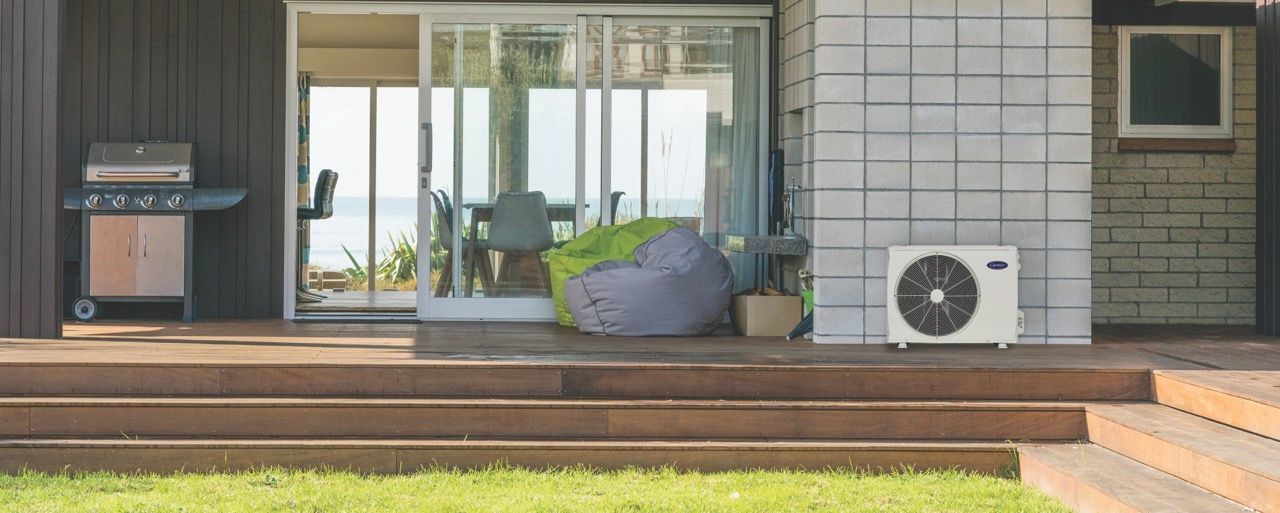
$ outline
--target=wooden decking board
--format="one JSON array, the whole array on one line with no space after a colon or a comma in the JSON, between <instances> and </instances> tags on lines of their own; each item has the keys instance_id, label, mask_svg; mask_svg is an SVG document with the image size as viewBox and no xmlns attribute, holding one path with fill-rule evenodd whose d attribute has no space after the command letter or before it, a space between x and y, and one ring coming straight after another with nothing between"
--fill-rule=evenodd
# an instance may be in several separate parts
<instances>
[{"instance_id":1,"label":"wooden decking board","mask_svg":"<svg viewBox=\"0 0 1280 513\"><path fill-rule=\"evenodd\" d=\"M1095 445L1071 444L1051 446L1022 446L1019 450L1020 475L1023 481L1062 501L1077 511L1086 512L1128 512L1195 513L1245 511L1249 509L1174 477Z\"/></svg>"},{"instance_id":2,"label":"wooden decking board","mask_svg":"<svg viewBox=\"0 0 1280 513\"><path fill-rule=\"evenodd\" d=\"M1089 407L1087 416L1090 441L1243 504L1265 512L1280 511L1280 441L1259 436L1160 405L1098 405Z\"/></svg>"},{"instance_id":3,"label":"wooden decking board","mask_svg":"<svg viewBox=\"0 0 1280 513\"><path fill-rule=\"evenodd\" d=\"M0 363L0 395L114 395L329 396L599 397L624 398L964 400L1123 401L1149 399L1151 387L1149 370L1011 369L936 369L835 366L808 367L751 365L633 364L430 363L408 364L395 363L335 364L242 364L232 365L83 363L79 365Z\"/></svg>"},{"instance_id":4,"label":"wooden decking board","mask_svg":"<svg viewBox=\"0 0 1280 513\"><path fill-rule=\"evenodd\" d=\"M0 440L0 472L12 473L25 469L54 472L94 470L163 472L182 470L190 472L229 471L265 466L348 468L368 472L409 472L435 466L474 468L499 462L528 467L557 467L583 465L604 468L671 466L708 471L757 468L858 468L868 470L888 470L910 465L920 469L959 468L992 474L1013 463L1013 446L998 443L858 442L685 442L495 441L349 440L287 441L265 440L239 441L186 440L65 440Z\"/></svg>"},{"instance_id":5,"label":"wooden decking board","mask_svg":"<svg viewBox=\"0 0 1280 513\"><path fill-rule=\"evenodd\" d=\"M39 363L192 363L209 364L266 363L455 363L463 361L525 363L623 363L768 365L805 367L827 365L908 368L1099 369L1143 370L1280 367L1280 345L1275 338L1258 337L1242 327L1137 328L1097 326L1093 346L1016 346L1003 352L988 347L916 346L902 352L887 345L830 346L788 341L778 338L724 336L676 338L593 337L550 324L433 322L419 325L307 324L268 321L201 322L194 325L166 322L68 324L66 340L0 340L0 361Z\"/></svg>"},{"instance_id":6,"label":"wooden decking board","mask_svg":"<svg viewBox=\"0 0 1280 513\"><path fill-rule=\"evenodd\" d=\"M15 435L48 438L73 437L235 437L322 438L445 437L619 439L888 439L1036 440L1078 440L1086 438L1083 405L1028 403L756 402L743 401L603 401L384 399L102 398L0 398L0 417L27 414L26 431Z\"/></svg>"},{"instance_id":7,"label":"wooden decking board","mask_svg":"<svg viewBox=\"0 0 1280 513\"><path fill-rule=\"evenodd\" d=\"M1154 398L1157 402L1257 434L1280 440L1280 372L1252 371L1157 371L1153 377Z\"/></svg>"}]
</instances>

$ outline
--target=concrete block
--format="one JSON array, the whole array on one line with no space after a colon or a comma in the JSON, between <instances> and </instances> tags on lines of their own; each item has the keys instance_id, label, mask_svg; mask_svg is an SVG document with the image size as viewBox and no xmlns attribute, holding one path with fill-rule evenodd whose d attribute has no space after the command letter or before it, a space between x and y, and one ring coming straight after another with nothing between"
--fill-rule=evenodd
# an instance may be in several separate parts
<instances>
[{"instance_id":1,"label":"concrete block","mask_svg":"<svg viewBox=\"0 0 1280 513\"><path fill-rule=\"evenodd\" d=\"M911 128L911 108L907 105L866 105L866 129L871 132L909 132Z\"/></svg>"},{"instance_id":2,"label":"concrete block","mask_svg":"<svg viewBox=\"0 0 1280 513\"><path fill-rule=\"evenodd\" d=\"M1001 85L1002 89L1001 96L1001 102L1008 105L1022 104L1031 105L1044 105L1048 97L1048 79L1043 77L1006 76L1002 78Z\"/></svg>"},{"instance_id":3,"label":"concrete block","mask_svg":"<svg viewBox=\"0 0 1280 513\"><path fill-rule=\"evenodd\" d=\"M1091 77L1067 77L1055 76L1048 79L1048 102L1057 105L1082 105L1087 106L1092 105L1093 99Z\"/></svg>"},{"instance_id":4,"label":"concrete block","mask_svg":"<svg viewBox=\"0 0 1280 513\"><path fill-rule=\"evenodd\" d=\"M910 44L917 47L924 46L956 46L957 24L955 18L914 18L911 22L910 32L911 38Z\"/></svg>"},{"instance_id":5,"label":"concrete block","mask_svg":"<svg viewBox=\"0 0 1280 513\"><path fill-rule=\"evenodd\" d=\"M992 162L999 161L1001 157L1001 137L992 133L985 135L956 135L957 145L957 159L961 161L982 162Z\"/></svg>"},{"instance_id":6,"label":"concrete block","mask_svg":"<svg viewBox=\"0 0 1280 513\"><path fill-rule=\"evenodd\" d=\"M1044 47L1047 43L1047 21L1042 18L1035 18L1021 19L1007 18L1002 21L1002 45L1006 47Z\"/></svg>"},{"instance_id":7,"label":"concrete block","mask_svg":"<svg viewBox=\"0 0 1280 513\"><path fill-rule=\"evenodd\" d=\"M909 76L867 76L866 81L866 101L873 103L908 103L910 100L911 80Z\"/></svg>"},{"instance_id":8,"label":"concrete block","mask_svg":"<svg viewBox=\"0 0 1280 513\"><path fill-rule=\"evenodd\" d=\"M1087 249L1081 250L1052 250L1047 252L1046 275L1051 278L1090 279L1092 272L1091 252Z\"/></svg>"},{"instance_id":9,"label":"concrete block","mask_svg":"<svg viewBox=\"0 0 1280 513\"><path fill-rule=\"evenodd\" d=\"M1049 106L1048 111L1048 128L1051 133L1060 134L1090 134L1092 129L1091 124L1091 108L1086 106Z\"/></svg>"},{"instance_id":10,"label":"concrete block","mask_svg":"<svg viewBox=\"0 0 1280 513\"><path fill-rule=\"evenodd\" d=\"M1091 174L1091 165L1085 164L1049 163L1047 169L1047 185L1049 190L1066 191L1078 191L1087 192L1092 189Z\"/></svg>"},{"instance_id":11,"label":"concrete block","mask_svg":"<svg viewBox=\"0 0 1280 513\"><path fill-rule=\"evenodd\" d=\"M866 42L863 19L859 17L819 17L814 22L814 38L816 45L861 45Z\"/></svg>"},{"instance_id":12,"label":"concrete block","mask_svg":"<svg viewBox=\"0 0 1280 513\"><path fill-rule=\"evenodd\" d=\"M865 81L863 75L821 75L814 78L813 94L816 102L821 103L834 103L843 102L860 103L866 101L865 90Z\"/></svg>"},{"instance_id":13,"label":"concrete block","mask_svg":"<svg viewBox=\"0 0 1280 513\"><path fill-rule=\"evenodd\" d=\"M957 79L953 76L921 76L912 76L911 87L911 98L914 103L956 103L957 85Z\"/></svg>"},{"instance_id":14,"label":"concrete block","mask_svg":"<svg viewBox=\"0 0 1280 513\"><path fill-rule=\"evenodd\" d=\"M957 0L957 15L964 17L990 17L999 18L1001 15L1001 0Z\"/></svg>"},{"instance_id":15,"label":"concrete block","mask_svg":"<svg viewBox=\"0 0 1280 513\"><path fill-rule=\"evenodd\" d=\"M1091 310L1087 308L1048 308L1047 313L1047 332L1049 336L1074 337L1091 337Z\"/></svg>"},{"instance_id":16,"label":"concrete block","mask_svg":"<svg viewBox=\"0 0 1280 513\"><path fill-rule=\"evenodd\" d=\"M1008 162L1046 162L1046 135L1004 135L1002 139L1002 159Z\"/></svg>"},{"instance_id":17,"label":"concrete block","mask_svg":"<svg viewBox=\"0 0 1280 513\"><path fill-rule=\"evenodd\" d=\"M954 190L956 182L956 164L949 162L916 162L911 165L911 188L917 190Z\"/></svg>"},{"instance_id":18,"label":"concrete block","mask_svg":"<svg viewBox=\"0 0 1280 513\"><path fill-rule=\"evenodd\" d=\"M1007 106L1002 109L1002 131L1006 133L1020 133L1041 134L1046 132L1047 126L1047 112L1044 106Z\"/></svg>"},{"instance_id":19,"label":"concrete block","mask_svg":"<svg viewBox=\"0 0 1280 513\"><path fill-rule=\"evenodd\" d=\"M957 107L956 130L963 133L979 133L996 134L1000 132L1001 120L1001 107L992 105L962 105Z\"/></svg>"},{"instance_id":20,"label":"concrete block","mask_svg":"<svg viewBox=\"0 0 1280 513\"><path fill-rule=\"evenodd\" d=\"M1012 245L1026 249L1046 248L1047 224L1043 222L1011 221L1002 222L1001 233L1001 244Z\"/></svg>"},{"instance_id":21,"label":"concrete block","mask_svg":"<svg viewBox=\"0 0 1280 513\"><path fill-rule=\"evenodd\" d=\"M1033 307L1043 307L1047 305L1047 284L1045 279L1041 278L1023 278L1019 280L1018 293L1018 304L1020 308Z\"/></svg>"},{"instance_id":22,"label":"concrete block","mask_svg":"<svg viewBox=\"0 0 1280 513\"><path fill-rule=\"evenodd\" d=\"M834 132L820 132L813 135L815 148L818 153L815 157L824 160L860 161L864 159L862 134Z\"/></svg>"},{"instance_id":23,"label":"concrete block","mask_svg":"<svg viewBox=\"0 0 1280 513\"><path fill-rule=\"evenodd\" d=\"M1092 47L1092 21L1088 18L1083 17L1079 18L1053 18L1048 20L1048 45L1056 47L1083 47L1088 48Z\"/></svg>"},{"instance_id":24,"label":"concrete block","mask_svg":"<svg viewBox=\"0 0 1280 513\"><path fill-rule=\"evenodd\" d=\"M826 45L816 47L814 51L814 69L820 71L833 71L841 73L860 73L867 68L863 67L867 56L863 46L839 46Z\"/></svg>"},{"instance_id":25,"label":"concrete block","mask_svg":"<svg viewBox=\"0 0 1280 513\"><path fill-rule=\"evenodd\" d=\"M956 238L956 229L954 221L911 221L911 243L918 245L954 245Z\"/></svg>"},{"instance_id":26,"label":"concrete block","mask_svg":"<svg viewBox=\"0 0 1280 513\"><path fill-rule=\"evenodd\" d=\"M914 106L910 108L911 131L918 133L941 132L955 132L957 113L955 106L921 105L923 106Z\"/></svg>"},{"instance_id":27,"label":"concrete block","mask_svg":"<svg viewBox=\"0 0 1280 513\"><path fill-rule=\"evenodd\" d=\"M974 46L997 47L1001 45L1001 20L997 18L962 18L957 21L957 43L962 46Z\"/></svg>"},{"instance_id":28,"label":"concrete block","mask_svg":"<svg viewBox=\"0 0 1280 513\"><path fill-rule=\"evenodd\" d=\"M1002 15L1007 18L1021 17L1042 18L1047 15L1047 2L1043 0L1004 0Z\"/></svg>"},{"instance_id":29,"label":"concrete block","mask_svg":"<svg viewBox=\"0 0 1280 513\"><path fill-rule=\"evenodd\" d=\"M911 48L906 46L869 46L865 48L866 54L866 69L868 73L883 74L908 74L911 70Z\"/></svg>"},{"instance_id":30,"label":"concrete block","mask_svg":"<svg viewBox=\"0 0 1280 513\"><path fill-rule=\"evenodd\" d=\"M1054 0L1048 4L1048 13L1050 17L1066 17L1091 18L1092 14L1092 4L1091 0Z\"/></svg>"},{"instance_id":31,"label":"concrete block","mask_svg":"<svg viewBox=\"0 0 1280 513\"><path fill-rule=\"evenodd\" d=\"M909 134L866 134L866 152L867 160L877 160L906 161L910 160L911 148L911 140Z\"/></svg>"},{"instance_id":32,"label":"concrete block","mask_svg":"<svg viewBox=\"0 0 1280 513\"><path fill-rule=\"evenodd\" d=\"M901 0L866 0L866 12L867 16L907 16L911 14L911 7L910 2L905 2Z\"/></svg>"},{"instance_id":33,"label":"concrete block","mask_svg":"<svg viewBox=\"0 0 1280 513\"><path fill-rule=\"evenodd\" d=\"M816 219L814 223L814 240L823 247L854 248L861 248L864 243L864 220Z\"/></svg>"},{"instance_id":34,"label":"concrete block","mask_svg":"<svg viewBox=\"0 0 1280 513\"><path fill-rule=\"evenodd\" d=\"M999 104L1001 100L1001 82L1000 77L976 76L961 76L955 79L955 102L962 104Z\"/></svg>"},{"instance_id":35,"label":"concrete block","mask_svg":"<svg viewBox=\"0 0 1280 513\"><path fill-rule=\"evenodd\" d=\"M1052 249L1076 249L1089 250L1091 246L1091 223L1086 221L1082 222L1070 221L1050 221L1048 225L1048 247Z\"/></svg>"},{"instance_id":36,"label":"concrete block","mask_svg":"<svg viewBox=\"0 0 1280 513\"><path fill-rule=\"evenodd\" d=\"M956 16L957 9L956 0L913 0L911 11L912 15L918 17L952 17Z\"/></svg>"},{"instance_id":37,"label":"concrete block","mask_svg":"<svg viewBox=\"0 0 1280 513\"><path fill-rule=\"evenodd\" d=\"M1002 190L1009 191L1043 191L1046 187L1046 165L1041 163L1027 163L1023 164L1002 164Z\"/></svg>"},{"instance_id":38,"label":"concrete block","mask_svg":"<svg viewBox=\"0 0 1280 513\"><path fill-rule=\"evenodd\" d=\"M949 191L916 191L911 193L911 218L916 219L951 219L955 217L956 209L956 193Z\"/></svg>"},{"instance_id":39,"label":"concrete block","mask_svg":"<svg viewBox=\"0 0 1280 513\"><path fill-rule=\"evenodd\" d=\"M910 169L911 165L907 162L868 162L867 167L866 183L868 188L877 189L906 189L910 187Z\"/></svg>"},{"instance_id":40,"label":"concrete block","mask_svg":"<svg viewBox=\"0 0 1280 513\"><path fill-rule=\"evenodd\" d=\"M1027 220L1046 220L1046 194L1042 192L1003 192L1002 197L1002 215L1004 219Z\"/></svg>"},{"instance_id":41,"label":"concrete block","mask_svg":"<svg viewBox=\"0 0 1280 513\"><path fill-rule=\"evenodd\" d=\"M1001 169L998 163L961 162L957 164L957 188L963 190L999 190L1001 186Z\"/></svg>"},{"instance_id":42,"label":"concrete block","mask_svg":"<svg viewBox=\"0 0 1280 513\"><path fill-rule=\"evenodd\" d=\"M1086 221L1091 219L1091 211L1090 194L1082 192L1048 192L1048 218L1054 220L1079 220Z\"/></svg>"},{"instance_id":43,"label":"concrete block","mask_svg":"<svg viewBox=\"0 0 1280 513\"><path fill-rule=\"evenodd\" d=\"M858 132L864 130L864 106L860 104L834 103L827 103L814 106L814 127L816 131L829 131Z\"/></svg>"},{"instance_id":44,"label":"concrete block","mask_svg":"<svg viewBox=\"0 0 1280 513\"><path fill-rule=\"evenodd\" d=\"M861 306L865 304L865 280L860 278L834 278L821 277L815 278L814 299L815 304L823 307L832 306Z\"/></svg>"},{"instance_id":45,"label":"concrete block","mask_svg":"<svg viewBox=\"0 0 1280 513\"><path fill-rule=\"evenodd\" d=\"M866 222L866 247L871 248L886 248L892 246L910 244L910 227L908 221L888 220L872 220Z\"/></svg>"},{"instance_id":46,"label":"concrete block","mask_svg":"<svg viewBox=\"0 0 1280 513\"><path fill-rule=\"evenodd\" d=\"M911 139L911 161L954 161L956 157L956 137L952 134L912 134Z\"/></svg>"},{"instance_id":47,"label":"concrete block","mask_svg":"<svg viewBox=\"0 0 1280 513\"><path fill-rule=\"evenodd\" d=\"M866 214L868 218L873 219L889 218L894 219L907 219L910 214L910 194L906 191L867 191L866 196Z\"/></svg>"},{"instance_id":48,"label":"concrete block","mask_svg":"<svg viewBox=\"0 0 1280 513\"><path fill-rule=\"evenodd\" d=\"M1049 65L1047 70L1049 75L1060 76L1092 76L1092 48L1086 47L1082 48L1048 48Z\"/></svg>"},{"instance_id":49,"label":"concrete block","mask_svg":"<svg viewBox=\"0 0 1280 513\"><path fill-rule=\"evenodd\" d=\"M867 44L871 46L910 46L912 34L910 18L882 18L872 17L866 19Z\"/></svg>"},{"instance_id":50,"label":"concrete block","mask_svg":"<svg viewBox=\"0 0 1280 513\"><path fill-rule=\"evenodd\" d=\"M921 75L954 75L956 71L956 49L952 47L929 47L913 46L911 52L911 73Z\"/></svg>"},{"instance_id":51,"label":"concrete block","mask_svg":"<svg viewBox=\"0 0 1280 513\"><path fill-rule=\"evenodd\" d=\"M1045 75L1047 71L1047 65L1046 60L1047 56L1046 49L1042 48L1002 48L1002 70L1007 75L1021 75L1030 76Z\"/></svg>"},{"instance_id":52,"label":"concrete block","mask_svg":"<svg viewBox=\"0 0 1280 513\"><path fill-rule=\"evenodd\" d=\"M960 219L976 219L999 220L1001 215L1000 200L1000 193L992 191L961 191L956 194L956 217ZM995 240L998 240L999 231L997 226Z\"/></svg>"},{"instance_id":53,"label":"concrete block","mask_svg":"<svg viewBox=\"0 0 1280 513\"><path fill-rule=\"evenodd\" d=\"M956 243L964 245L992 245L999 244L1000 238L1000 223L997 221L958 221L956 224Z\"/></svg>"},{"instance_id":54,"label":"concrete block","mask_svg":"<svg viewBox=\"0 0 1280 513\"><path fill-rule=\"evenodd\" d=\"M1059 307L1065 307L1088 308L1091 304L1092 292L1089 279L1048 279L1047 284L1047 304L1050 308Z\"/></svg>"}]
</instances>

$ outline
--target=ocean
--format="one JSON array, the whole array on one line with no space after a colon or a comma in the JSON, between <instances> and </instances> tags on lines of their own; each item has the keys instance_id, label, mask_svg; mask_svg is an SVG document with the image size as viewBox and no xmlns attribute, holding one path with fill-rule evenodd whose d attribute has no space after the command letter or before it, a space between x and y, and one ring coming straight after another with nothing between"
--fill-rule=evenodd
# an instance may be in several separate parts
<instances>
[{"instance_id":1,"label":"ocean","mask_svg":"<svg viewBox=\"0 0 1280 513\"><path fill-rule=\"evenodd\" d=\"M366 261L368 229L368 199L364 197L334 197L334 214L330 219L311 222L311 241L309 261L326 269L338 271L353 266L342 249L344 244L361 263ZM417 221L417 198L384 197L378 198L376 235L377 252L380 256L391 247L390 234L398 239L402 233L412 237ZM658 212L669 211L674 213L659 214L670 216L697 216L701 211L701 203L689 200L675 200L669 208L664 200L658 205L651 205L651 211ZM632 217L639 212L639 199L629 199L624 196L618 210L622 217ZM586 210L588 218L599 216L599 209L594 205ZM573 200L549 198L549 203L568 203ZM481 202L486 200L477 198L465 202Z\"/></svg>"}]
</instances>

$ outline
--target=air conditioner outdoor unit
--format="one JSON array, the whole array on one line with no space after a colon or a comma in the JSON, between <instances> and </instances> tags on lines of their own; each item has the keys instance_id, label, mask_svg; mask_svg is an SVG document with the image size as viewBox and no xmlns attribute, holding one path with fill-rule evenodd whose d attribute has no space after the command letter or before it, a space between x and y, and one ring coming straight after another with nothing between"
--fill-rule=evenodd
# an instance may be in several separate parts
<instances>
[{"instance_id":1,"label":"air conditioner outdoor unit","mask_svg":"<svg viewBox=\"0 0 1280 513\"><path fill-rule=\"evenodd\" d=\"M982 343L997 344L1002 349L1015 342L1023 330L1024 319L1017 307L1019 262L1017 248L1010 246L907 246L889 248L887 313L887 340L902 349L913 343Z\"/></svg>"}]
</instances>

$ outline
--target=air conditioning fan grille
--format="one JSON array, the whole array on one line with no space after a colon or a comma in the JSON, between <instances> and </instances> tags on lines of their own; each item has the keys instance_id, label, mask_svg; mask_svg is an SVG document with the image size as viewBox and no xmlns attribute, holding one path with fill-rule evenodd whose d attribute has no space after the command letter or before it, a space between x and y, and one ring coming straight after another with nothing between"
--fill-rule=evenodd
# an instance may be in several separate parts
<instances>
[{"instance_id":1,"label":"air conditioning fan grille","mask_svg":"<svg viewBox=\"0 0 1280 513\"><path fill-rule=\"evenodd\" d=\"M895 290L895 294L898 310L907 324L917 331L928 336L939 337L956 333L965 327L973 317L979 300L978 287L972 271L962 262L953 257L941 254L932 254L918 259L906 267L900 277Z\"/></svg>"}]
</instances>

